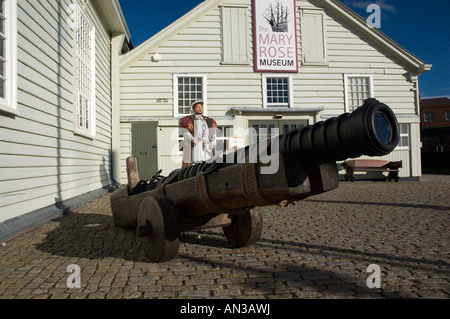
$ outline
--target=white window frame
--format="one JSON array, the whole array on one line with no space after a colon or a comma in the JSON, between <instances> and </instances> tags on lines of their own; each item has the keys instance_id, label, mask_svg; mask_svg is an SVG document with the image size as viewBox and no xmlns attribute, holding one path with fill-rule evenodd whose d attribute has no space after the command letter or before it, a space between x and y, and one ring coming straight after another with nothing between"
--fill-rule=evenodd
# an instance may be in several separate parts
<instances>
[{"instance_id":1,"label":"white window frame","mask_svg":"<svg viewBox=\"0 0 450 319\"><path fill-rule=\"evenodd\" d=\"M353 78L362 77L369 78L369 97L367 98L374 98L375 96L374 89L374 85L373 74L344 74L344 86L345 106L345 112L350 112L354 110L350 110L349 95L348 84L349 86L349 78Z\"/></svg>"},{"instance_id":2,"label":"white window frame","mask_svg":"<svg viewBox=\"0 0 450 319\"><path fill-rule=\"evenodd\" d=\"M75 110L75 133L94 140L96 133L96 61L95 57L96 49L96 30L94 25L79 2L75 1L76 5L75 26L75 90L74 98ZM90 44L91 48L90 57L90 74L81 74L79 69L78 64L81 59L79 55L78 37L81 27L79 24L78 14L86 22L90 29ZM80 76L89 77L90 83L90 95L88 115L88 128L80 124L80 111L79 98L80 90L79 85L80 81Z\"/></svg>"},{"instance_id":3,"label":"white window frame","mask_svg":"<svg viewBox=\"0 0 450 319\"><path fill-rule=\"evenodd\" d=\"M291 74L273 73L264 73L263 75L262 73L262 78L263 104L263 108L273 108L275 109L279 107L284 107L289 108L293 107L293 85L292 76ZM269 104L267 100L268 99L267 90L267 78L288 78L288 104L278 104L280 105Z\"/></svg>"},{"instance_id":4,"label":"white window frame","mask_svg":"<svg viewBox=\"0 0 450 319\"><path fill-rule=\"evenodd\" d=\"M5 96L0 98L0 110L17 115L18 114L17 99L17 0L5 0L5 34L4 32L5 39L5 69L6 67L5 76Z\"/></svg>"},{"instance_id":5,"label":"white window frame","mask_svg":"<svg viewBox=\"0 0 450 319\"><path fill-rule=\"evenodd\" d=\"M399 145L395 148L398 150L409 150L410 148L411 142L410 133L411 129L411 125L408 123L399 123ZM402 140L402 137L407 137L408 139L408 145L400 145ZM407 132L403 131L403 129L405 126L407 128L406 131Z\"/></svg>"},{"instance_id":6,"label":"white window frame","mask_svg":"<svg viewBox=\"0 0 450 319\"><path fill-rule=\"evenodd\" d=\"M207 76L206 74L194 73L185 73L181 74L173 74L173 93L174 91L173 100L173 107L174 107L173 111L174 117L181 117L186 116L191 114L193 113L185 114L180 114L178 111L178 80L179 78L200 77L202 78L202 99L204 103L203 110L203 115L207 116Z\"/></svg>"}]
</instances>

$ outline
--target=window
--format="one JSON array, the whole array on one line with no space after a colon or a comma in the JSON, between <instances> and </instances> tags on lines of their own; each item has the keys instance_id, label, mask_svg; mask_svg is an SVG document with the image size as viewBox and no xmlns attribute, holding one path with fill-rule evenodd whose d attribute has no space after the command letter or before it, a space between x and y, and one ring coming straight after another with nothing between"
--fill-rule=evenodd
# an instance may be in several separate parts
<instances>
[{"instance_id":1,"label":"window","mask_svg":"<svg viewBox=\"0 0 450 319\"><path fill-rule=\"evenodd\" d=\"M424 122L434 122L435 118L435 116L434 112L425 112L424 115Z\"/></svg>"},{"instance_id":2,"label":"window","mask_svg":"<svg viewBox=\"0 0 450 319\"><path fill-rule=\"evenodd\" d=\"M409 140L409 124L399 124L400 132L400 134L399 143L397 147L402 148L409 148L410 145Z\"/></svg>"},{"instance_id":3,"label":"window","mask_svg":"<svg viewBox=\"0 0 450 319\"><path fill-rule=\"evenodd\" d=\"M263 81L264 107L291 107L292 83L291 76L279 75L263 75Z\"/></svg>"},{"instance_id":4,"label":"window","mask_svg":"<svg viewBox=\"0 0 450 319\"><path fill-rule=\"evenodd\" d=\"M286 121L280 121L280 126L279 124L280 129L280 133L283 134L290 132L290 131L298 129L302 129L306 124L307 126L307 122L303 121L294 121L290 122Z\"/></svg>"},{"instance_id":5,"label":"window","mask_svg":"<svg viewBox=\"0 0 450 319\"><path fill-rule=\"evenodd\" d=\"M6 16L5 4L5 0L1 0L0 3L0 97L4 99L6 97L5 90L7 81L7 77L5 73L7 69L6 64L7 60L6 55L7 41L8 37L6 34L6 30L5 26L8 20Z\"/></svg>"},{"instance_id":6,"label":"window","mask_svg":"<svg viewBox=\"0 0 450 319\"><path fill-rule=\"evenodd\" d=\"M231 126L218 126L216 133L216 154L219 154L226 151L230 148L229 142L229 138L234 136L233 135L233 127Z\"/></svg>"},{"instance_id":7,"label":"window","mask_svg":"<svg viewBox=\"0 0 450 319\"><path fill-rule=\"evenodd\" d=\"M17 8L16 0L0 0L0 110L12 113L17 114Z\"/></svg>"},{"instance_id":8,"label":"window","mask_svg":"<svg viewBox=\"0 0 450 319\"><path fill-rule=\"evenodd\" d=\"M367 75L345 74L344 76L345 94L345 106L346 112L351 112L363 104L366 99L374 97L373 86L373 79L372 75Z\"/></svg>"},{"instance_id":9,"label":"window","mask_svg":"<svg viewBox=\"0 0 450 319\"><path fill-rule=\"evenodd\" d=\"M197 100L203 100L204 102L203 114L206 115L206 105L206 75L196 74L174 74L174 116L183 116L190 115L191 113L190 107L193 102Z\"/></svg>"},{"instance_id":10,"label":"window","mask_svg":"<svg viewBox=\"0 0 450 319\"><path fill-rule=\"evenodd\" d=\"M76 19L76 115L76 133L92 138L95 136L95 89L95 81L96 77L95 72L95 28L85 13L77 2Z\"/></svg>"},{"instance_id":11,"label":"window","mask_svg":"<svg viewBox=\"0 0 450 319\"><path fill-rule=\"evenodd\" d=\"M249 64L248 45L249 41L248 36L248 6L224 6L221 8L222 16L222 64Z\"/></svg>"},{"instance_id":12,"label":"window","mask_svg":"<svg viewBox=\"0 0 450 319\"><path fill-rule=\"evenodd\" d=\"M328 60L327 54L326 37L326 18L323 10L313 9L303 9L301 12L301 41L302 61L303 65L326 65Z\"/></svg>"},{"instance_id":13,"label":"window","mask_svg":"<svg viewBox=\"0 0 450 319\"><path fill-rule=\"evenodd\" d=\"M448 121L450 121L450 111L446 111L445 114L445 119Z\"/></svg>"}]
</instances>

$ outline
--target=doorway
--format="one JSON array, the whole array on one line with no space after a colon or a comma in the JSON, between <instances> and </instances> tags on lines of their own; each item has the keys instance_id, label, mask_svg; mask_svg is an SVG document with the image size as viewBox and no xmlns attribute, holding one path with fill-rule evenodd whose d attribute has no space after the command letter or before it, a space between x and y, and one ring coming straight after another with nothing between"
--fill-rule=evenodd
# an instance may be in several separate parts
<instances>
[{"instance_id":1,"label":"doorway","mask_svg":"<svg viewBox=\"0 0 450 319\"><path fill-rule=\"evenodd\" d=\"M158 169L158 160L157 137L157 122L145 122L141 123L133 123L131 129L132 151L132 156L136 157L138 166L139 178L142 180L147 180L151 178L155 175Z\"/></svg>"}]
</instances>

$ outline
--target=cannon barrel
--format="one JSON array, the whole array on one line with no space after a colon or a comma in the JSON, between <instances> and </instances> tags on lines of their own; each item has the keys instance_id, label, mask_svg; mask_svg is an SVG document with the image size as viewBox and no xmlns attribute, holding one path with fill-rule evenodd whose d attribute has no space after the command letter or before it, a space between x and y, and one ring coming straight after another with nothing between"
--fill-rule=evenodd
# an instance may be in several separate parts
<instances>
[{"instance_id":1,"label":"cannon barrel","mask_svg":"<svg viewBox=\"0 0 450 319\"><path fill-rule=\"evenodd\" d=\"M318 165L358 157L363 155L374 156L381 156L389 154L397 146L399 139L399 131L397 119L392 110L386 105L373 98L366 100L364 104L351 113L345 113L337 117L333 117L321 122L285 133L279 136L279 150L280 154L293 153L306 165ZM216 169L242 162L237 159L238 153L242 149L235 152L233 161L226 161L224 157L219 161L217 156L208 161L184 168L177 174L177 178L170 180L174 182L194 177L199 173L209 172ZM250 150L255 149L254 145L245 147L245 158L248 162ZM166 182L166 178L150 185L149 189L155 188Z\"/></svg>"},{"instance_id":2,"label":"cannon barrel","mask_svg":"<svg viewBox=\"0 0 450 319\"><path fill-rule=\"evenodd\" d=\"M171 172L168 177L162 178L157 174L149 181L139 181L136 158L131 157L127 159L127 166L129 182L111 195L111 205L115 225L123 227L134 227L149 260L155 262L160 262L172 259L177 253L179 245L179 236L182 232L211 227L223 227L224 234L232 247L237 248L255 243L261 235L262 225L262 215L260 207L288 201L294 202L337 188L339 183L339 177L336 161L363 155L380 156L390 153L397 145L399 138L399 127L395 116L390 108L374 99L367 99L364 104L352 113L348 113L296 130L257 143L193 166ZM257 149L266 153L278 166L272 173L263 173L263 169L267 162L254 156Z\"/></svg>"}]
</instances>

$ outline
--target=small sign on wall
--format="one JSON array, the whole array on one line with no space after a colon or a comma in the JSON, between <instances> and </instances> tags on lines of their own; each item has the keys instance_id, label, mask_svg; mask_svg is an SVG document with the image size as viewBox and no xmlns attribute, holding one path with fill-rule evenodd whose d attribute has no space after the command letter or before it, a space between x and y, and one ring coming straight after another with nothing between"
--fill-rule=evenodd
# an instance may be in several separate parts
<instances>
[{"instance_id":1,"label":"small sign on wall","mask_svg":"<svg viewBox=\"0 0 450 319\"><path fill-rule=\"evenodd\" d=\"M254 53L254 66L255 72L298 72L298 59L297 48L296 25L296 19L295 0L253 0L253 15Z\"/></svg>"}]
</instances>

